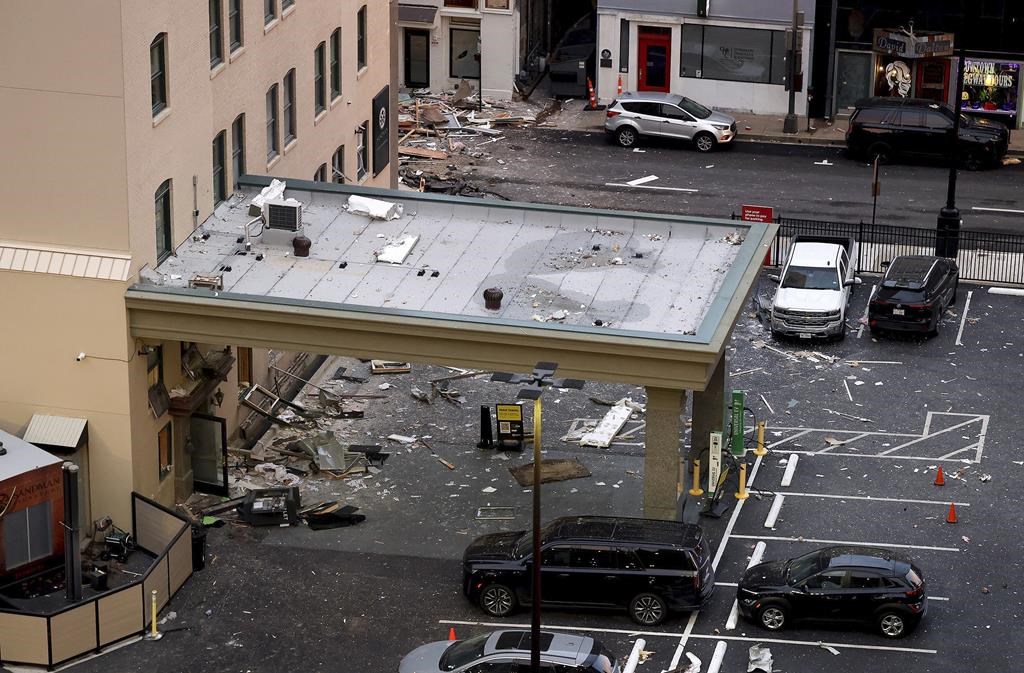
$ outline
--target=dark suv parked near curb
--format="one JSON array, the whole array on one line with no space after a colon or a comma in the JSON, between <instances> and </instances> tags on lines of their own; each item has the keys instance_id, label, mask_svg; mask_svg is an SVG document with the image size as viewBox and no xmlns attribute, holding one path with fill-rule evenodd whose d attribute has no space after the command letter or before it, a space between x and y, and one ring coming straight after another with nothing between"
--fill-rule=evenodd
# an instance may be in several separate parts
<instances>
[{"instance_id":1,"label":"dark suv parked near curb","mask_svg":"<svg viewBox=\"0 0 1024 673\"><path fill-rule=\"evenodd\" d=\"M678 522L632 518L585 516L556 519L542 529L542 603L549 606L627 609L632 619L641 625L652 626L661 623L670 612L697 609L709 599L715 585L708 543L699 525ZM532 535L528 530L484 535L470 544L463 556L463 593L492 617L506 617L519 605L531 603Z\"/></svg>"},{"instance_id":2,"label":"dark suv parked near curb","mask_svg":"<svg viewBox=\"0 0 1024 673\"><path fill-rule=\"evenodd\" d=\"M959 278L959 271L955 261L946 258L922 255L898 256L890 263L880 284L869 302L868 322L871 332L876 334L883 330L925 333L931 336L937 335L939 323L945 310L956 302Z\"/></svg>"},{"instance_id":3,"label":"dark suv parked near curb","mask_svg":"<svg viewBox=\"0 0 1024 673\"><path fill-rule=\"evenodd\" d=\"M951 106L923 99L885 98L876 97L859 101L850 119L846 135L847 148L852 157L872 159L878 157L880 163L887 163L898 157L924 157L942 159L948 157L949 138L954 124L954 112ZM975 118L962 113L958 147L959 159L967 170L977 170L985 166L998 164L1006 153L1009 141L1009 129L1001 122Z\"/></svg>"},{"instance_id":4,"label":"dark suv parked near curb","mask_svg":"<svg viewBox=\"0 0 1024 673\"><path fill-rule=\"evenodd\" d=\"M806 619L830 622L870 623L886 638L901 638L915 628L926 612L925 584L921 570L909 559L885 549L854 546L836 546L820 549L790 560L761 563L747 570L738 585L737 598L739 613L771 631L779 631L794 621Z\"/></svg>"}]
</instances>

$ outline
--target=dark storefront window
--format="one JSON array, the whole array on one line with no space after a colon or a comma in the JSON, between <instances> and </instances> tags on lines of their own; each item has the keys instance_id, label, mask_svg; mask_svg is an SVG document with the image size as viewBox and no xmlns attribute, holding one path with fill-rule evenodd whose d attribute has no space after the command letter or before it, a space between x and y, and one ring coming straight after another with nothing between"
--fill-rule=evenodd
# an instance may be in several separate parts
<instances>
[{"instance_id":1,"label":"dark storefront window","mask_svg":"<svg viewBox=\"0 0 1024 673\"><path fill-rule=\"evenodd\" d=\"M780 31L685 24L682 33L680 76L685 77L758 83L783 84L786 70L784 32Z\"/></svg>"}]
</instances>

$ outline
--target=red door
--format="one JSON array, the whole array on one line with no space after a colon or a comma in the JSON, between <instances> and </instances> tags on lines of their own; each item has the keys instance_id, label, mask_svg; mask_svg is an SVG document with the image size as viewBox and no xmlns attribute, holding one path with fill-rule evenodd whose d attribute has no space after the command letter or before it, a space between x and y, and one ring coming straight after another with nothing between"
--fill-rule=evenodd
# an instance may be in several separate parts
<instances>
[{"instance_id":1,"label":"red door","mask_svg":"<svg viewBox=\"0 0 1024 673\"><path fill-rule=\"evenodd\" d=\"M667 28L646 27L642 26L638 28L638 91L644 91L669 92L671 68L671 30Z\"/></svg>"}]
</instances>

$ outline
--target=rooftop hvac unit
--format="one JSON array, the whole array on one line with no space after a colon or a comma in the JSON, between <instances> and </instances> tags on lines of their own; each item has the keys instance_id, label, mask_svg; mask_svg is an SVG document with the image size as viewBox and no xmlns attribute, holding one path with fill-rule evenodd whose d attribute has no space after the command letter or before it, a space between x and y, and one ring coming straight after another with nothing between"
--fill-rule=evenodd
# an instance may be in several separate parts
<instances>
[{"instance_id":1,"label":"rooftop hvac unit","mask_svg":"<svg viewBox=\"0 0 1024 673\"><path fill-rule=\"evenodd\" d=\"M302 204L296 201L273 200L265 203L263 207L263 218L268 229L297 233L301 230L302 222Z\"/></svg>"}]
</instances>

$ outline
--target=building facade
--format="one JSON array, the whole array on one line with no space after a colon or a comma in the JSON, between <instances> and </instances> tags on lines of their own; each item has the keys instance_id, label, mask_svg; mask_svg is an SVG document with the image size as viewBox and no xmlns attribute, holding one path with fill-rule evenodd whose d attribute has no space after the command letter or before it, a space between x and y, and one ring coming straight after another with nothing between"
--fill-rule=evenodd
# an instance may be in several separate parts
<instances>
[{"instance_id":1,"label":"building facade","mask_svg":"<svg viewBox=\"0 0 1024 673\"><path fill-rule=\"evenodd\" d=\"M786 32L793 22L793 3L788 0L598 0L597 49L598 53L597 94L602 103L615 99L620 78L623 90L656 91L679 93L716 108L765 114L779 114L788 111ZM815 6L814 0L798 0L802 20L798 40L803 58L798 64L796 112L803 115L807 107L807 89L802 83L810 77L810 48L812 43Z\"/></svg>"},{"instance_id":2,"label":"building facade","mask_svg":"<svg viewBox=\"0 0 1024 673\"><path fill-rule=\"evenodd\" d=\"M192 490L194 446L221 427L231 434L249 414L236 402L240 382L268 381L268 363L287 369L294 356L232 348L230 344L143 343L128 336L124 292L145 265L156 267L221 204L230 201L238 174L261 174L386 187L395 185L391 104L394 95L391 39L397 3L359 0L154 0L144 3L98 0L87 3L60 1L11 5L0 33L0 122L8 137L0 180L0 195L10 206L0 217L0 304L6 317L0 363L0 428L20 436L35 414L87 419L91 513L126 523L131 489L167 505ZM196 420L219 418L211 429Z\"/></svg>"}]
</instances>

